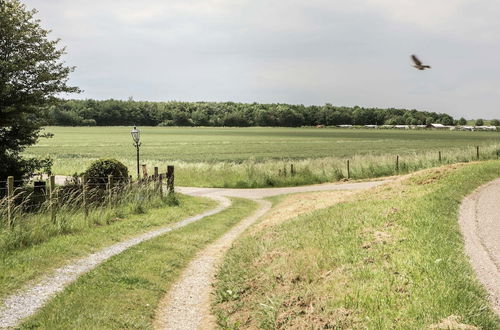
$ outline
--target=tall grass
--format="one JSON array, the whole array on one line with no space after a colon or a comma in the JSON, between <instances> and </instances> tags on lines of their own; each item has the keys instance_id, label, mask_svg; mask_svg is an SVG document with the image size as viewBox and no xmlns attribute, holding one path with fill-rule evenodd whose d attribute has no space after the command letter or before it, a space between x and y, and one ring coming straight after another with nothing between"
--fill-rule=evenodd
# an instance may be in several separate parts
<instances>
[{"instance_id":1,"label":"tall grass","mask_svg":"<svg viewBox=\"0 0 500 330\"><path fill-rule=\"evenodd\" d=\"M120 220L127 215L144 213L148 209L177 203L175 196L171 195L165 198L161 196L156 185L150 183L136 184L118 185L109 190L105 190L98 186L89 188L84 202L82 187L77 185L56 188L54 192L54 198L43 197L43 201L36 203L33 202L41 197L18 188L12 200L12 216L9 224L8 217L8 198L0 199L0 251L4 252L34 245L45 241L54 236L75 233L92 226L102 226Z\"/></svg>"},{"instance_id":2,"label":"tall grass","mask_svg":"<svg viewBox=\"0 0 500 330\"><path fill-rule=\"evenodd\" d=\"M327 157L323 158L294 160L295 159L271 160L259 162L254 160L250 160L239 163L232 162L202 163L174 162L177 169L176 181L180 185L212 187L245 188L291 186L337 181L347 178L347 160L350 160L350 179L365 179L407 173L441 165L478 160L475 147L450 149L441 152L441 160L439 160L438 151L417 152L400 155L398 169L396 165L396 154L372 155L354 155L349 158ZM481 147L479 160L485 160L498 159L500 152L500 144L494 144L486 147ZM291 173L290 164L293 164L294 173Z\"/></svg>"}]
</instances>

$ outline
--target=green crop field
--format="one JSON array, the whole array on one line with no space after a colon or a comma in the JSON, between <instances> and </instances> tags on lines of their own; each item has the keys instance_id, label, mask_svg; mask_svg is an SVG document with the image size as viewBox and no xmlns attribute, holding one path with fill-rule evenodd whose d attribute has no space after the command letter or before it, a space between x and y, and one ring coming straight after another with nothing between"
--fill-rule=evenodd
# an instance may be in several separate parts
<instances>
[{"instance_id":1,"label":"green crop field","mask_svg":"<svg viewBox=\"0 0 500 330\"><path fill-rule=\"evenodd\" d=\"M335 180L347 176L342 166L346 159L352 159L352 177L359 178L391 174L394 155L401 155L401 170L408 170L432 166L438 151L442 151L444 162L471 160L475 155L475 146L481 146L481 157L490 158L500 147L500 132L463 132L416 130L403 131L397 130L386 130L311 128L197 128L141 127L141 162L164 169L168 163L177 165L176 179L179 184L206 186L248 187L311 183ZM130 134L131 127L47 127L46 131L56 134L50 139L43 139L36 145L28 149L26 153L39 157L51 157L54 161L53 173L58 174L71 174L84 171L90 162L99 158L115 158L123 162L135 173L135 151ZM281 169L291 163L295 163L296 177L286 176Z\"/></svg>"}]
</instances>

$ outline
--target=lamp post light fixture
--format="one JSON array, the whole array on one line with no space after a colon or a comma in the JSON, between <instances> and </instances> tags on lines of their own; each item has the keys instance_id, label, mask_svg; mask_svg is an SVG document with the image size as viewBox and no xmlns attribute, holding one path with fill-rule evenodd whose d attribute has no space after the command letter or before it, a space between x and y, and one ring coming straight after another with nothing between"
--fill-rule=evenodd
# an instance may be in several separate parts
<instances>
[{"instance_id":1,"label":"lamp post light fixture","mask_svg":"<svg viewBox=\"0 0 500 330\"><path fill-rule=\"evenodd\" d=\"M132 136L134 143L135 148L136 146L137 156L137 176L139 180L140 178L140 174L139 155L139 149L141 145L140 140L140 132L135 125L131 132L131 136Z\"/></svg>"}]
</instances>

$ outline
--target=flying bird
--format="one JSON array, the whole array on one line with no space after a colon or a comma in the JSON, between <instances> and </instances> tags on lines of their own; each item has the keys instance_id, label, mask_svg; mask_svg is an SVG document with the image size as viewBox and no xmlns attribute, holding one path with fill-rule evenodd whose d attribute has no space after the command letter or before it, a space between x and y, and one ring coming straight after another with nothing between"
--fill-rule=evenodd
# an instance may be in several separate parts
<instances>
[{"instance_id":1,"label":"flying bird","mask_svg":"<svg viewBox=\"0 0 500 330\"><path fill-rule=\"evenodd\" d=\"M413 67L417 68L418 70L422 70L429 69L432 67L428 65L423 65L421 61L415 56L417 55L411 55L411 57L414 63Z\"/></svg>"}]
</instances>

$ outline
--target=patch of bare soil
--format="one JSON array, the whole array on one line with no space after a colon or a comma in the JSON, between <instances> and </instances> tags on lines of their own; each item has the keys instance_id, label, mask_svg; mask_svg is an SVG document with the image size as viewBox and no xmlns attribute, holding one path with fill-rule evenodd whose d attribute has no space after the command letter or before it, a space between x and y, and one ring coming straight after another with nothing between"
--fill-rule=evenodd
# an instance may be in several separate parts
<instances>
[{"instance_id":1,"label":"patch of bare soil","mask_svg":"<svg viewBox=\"0 0 500 330\"><path fill-rule=\"evenodd\" d=\"M440 322L436 324L430 326L429 329L445 329L456 330L461 329L468 330L472 330L479 329L476 327L471 325L465 324L460 322L461 318L460 317L455 315L451 315Z\"/></svg>"}]
</instances>

